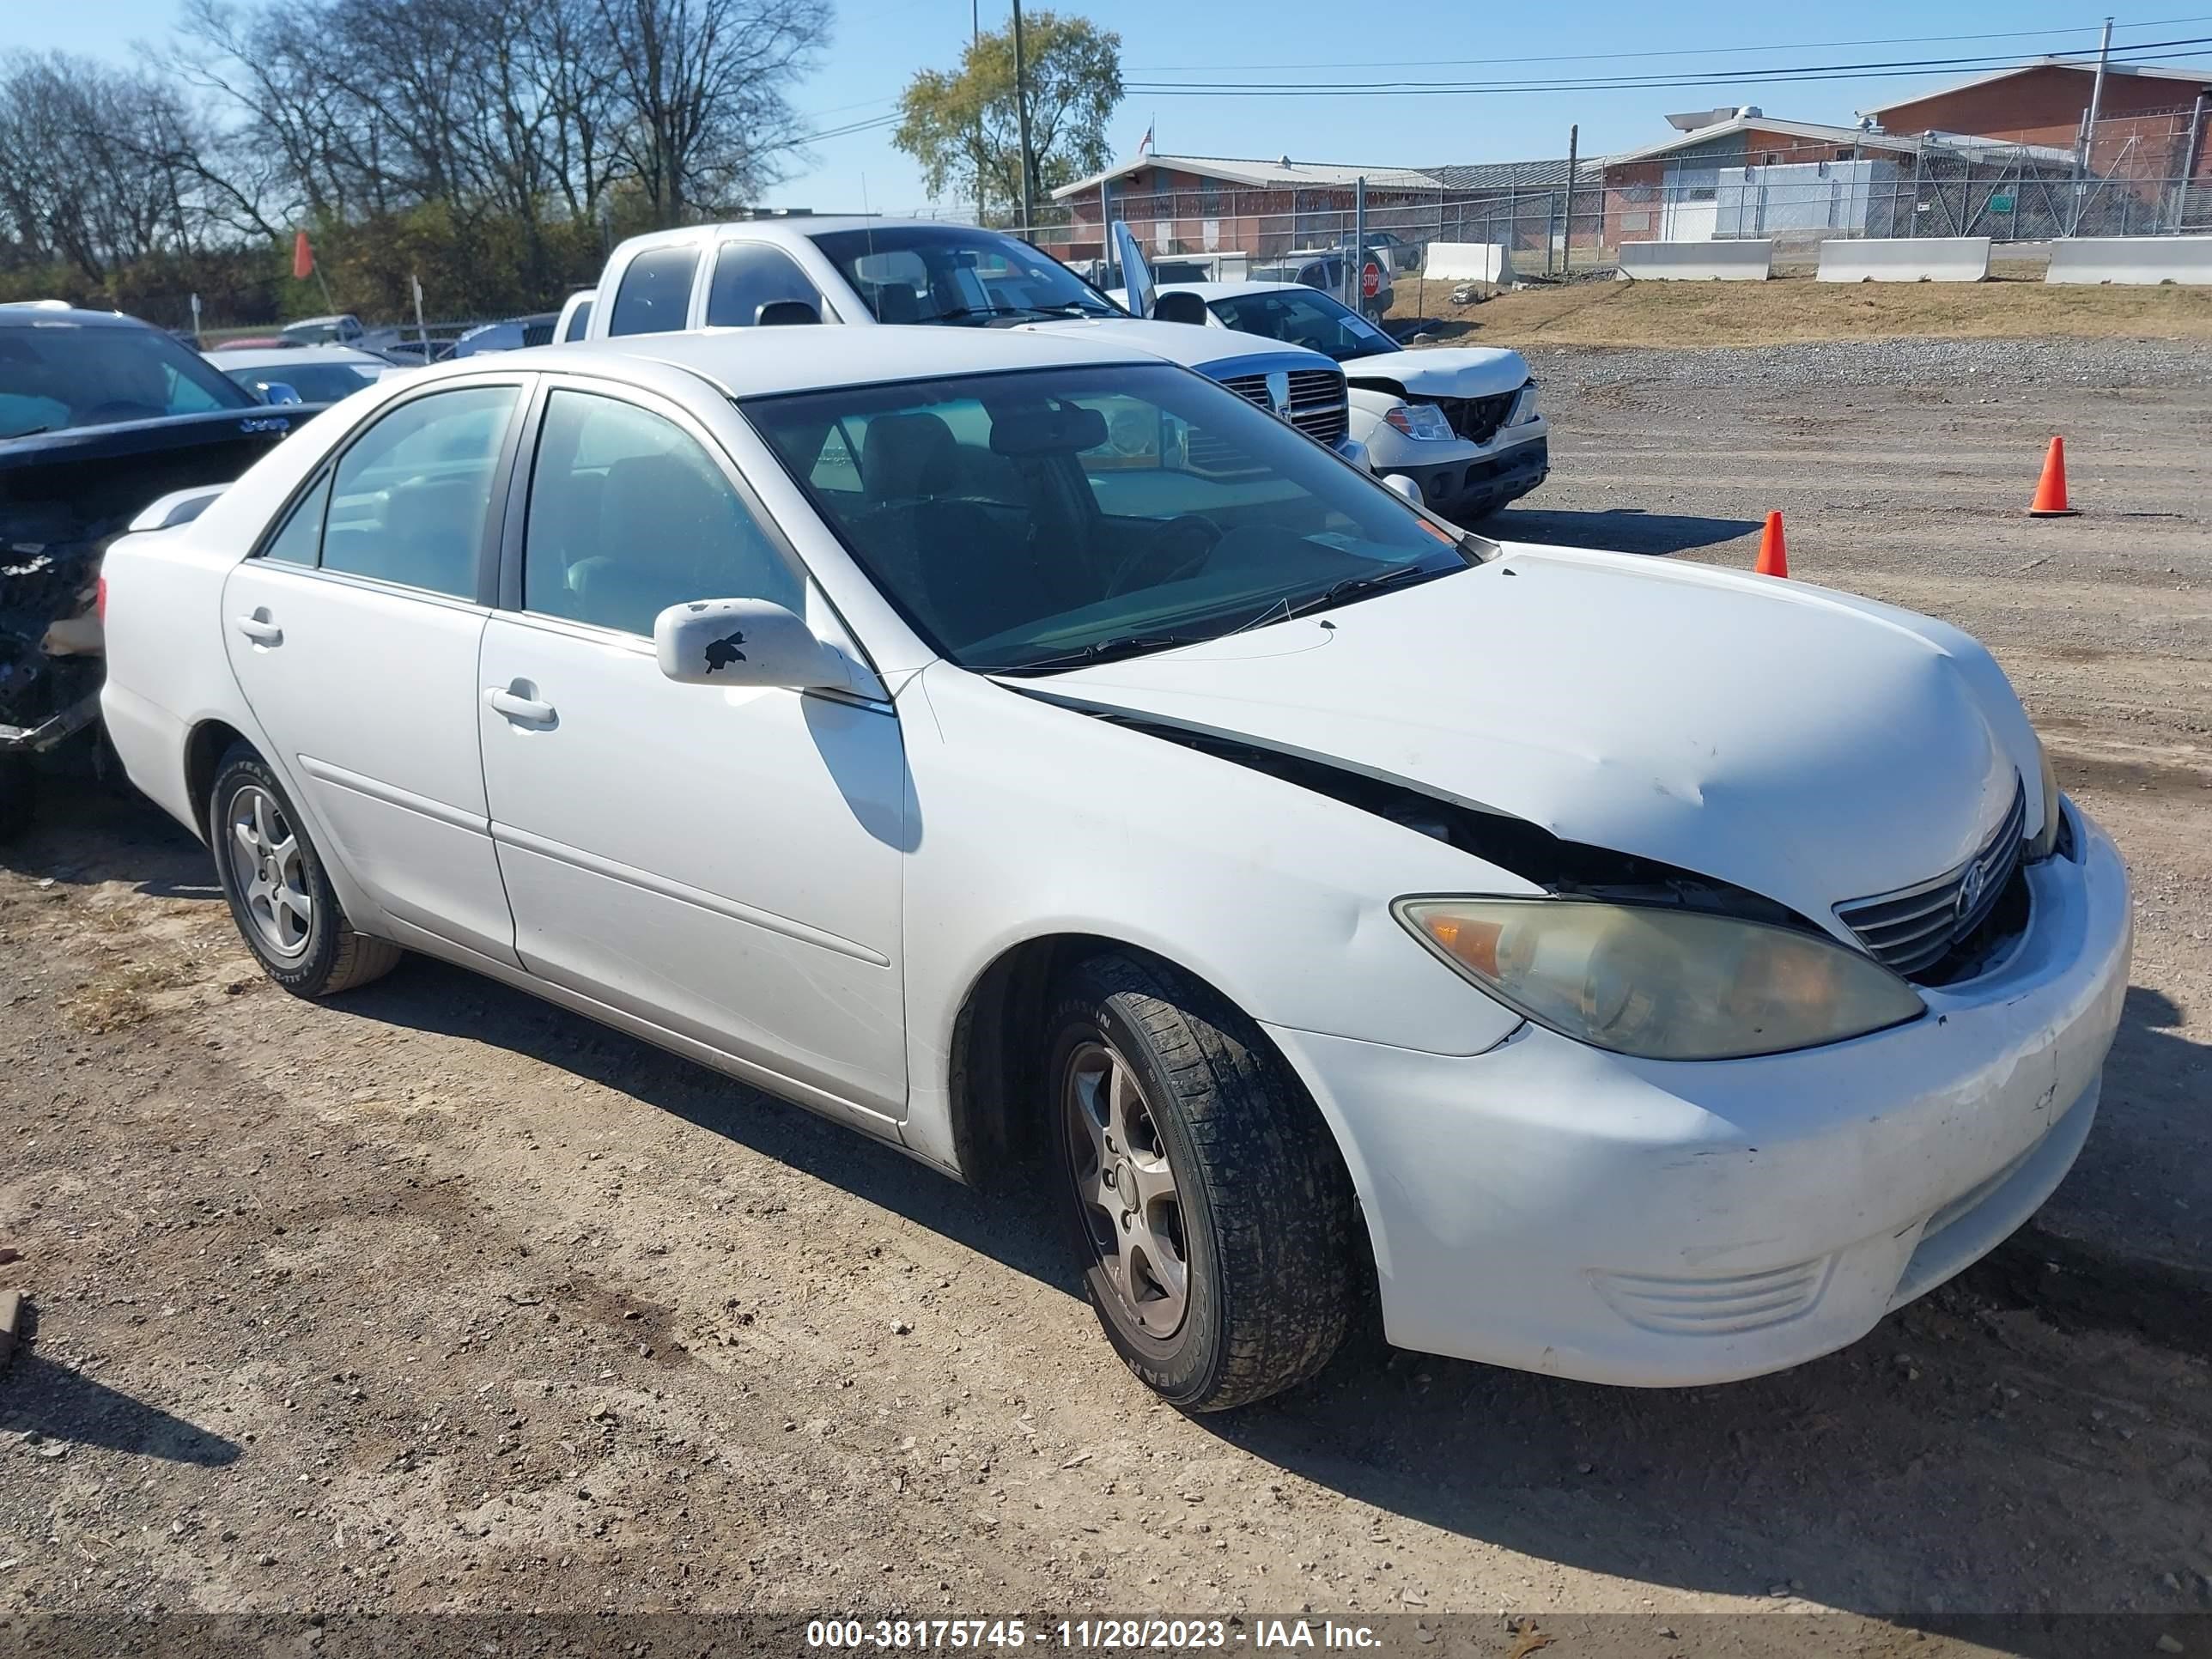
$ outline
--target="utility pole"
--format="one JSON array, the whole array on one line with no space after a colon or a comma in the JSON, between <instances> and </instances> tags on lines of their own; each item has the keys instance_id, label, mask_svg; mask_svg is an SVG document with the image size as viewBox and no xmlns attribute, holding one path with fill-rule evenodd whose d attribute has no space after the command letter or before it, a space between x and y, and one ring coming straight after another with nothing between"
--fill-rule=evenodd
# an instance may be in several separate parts
<instances>
[{"instance_id":1,"label":"utility pole","mask_svg":"<svg viewBox=\"0 0 2212 1659\"><path fill-rule=\"evenodd\" d=\"M1015 77L1015 93L1020 155L1020 183L1021 234L1025 238L1033 235L1032 216L1033 169L1027 100L1024 46L1020 0L1012 0Z\"/></svg>"},{"instance_id":2,"label":"utility pole","mask_svg":"<svg viewBox=\"0 0 2212 1659\"><path fill-rule=\"evenodd\" d=\"M2113 21L2109 15L2104 21L2098 62L2093 82L2090 104L2085 114L2077 159L2074 210L2069 234L2078 234L2085 204L2095 128L2100 117L2101 100L2106 81Z\"/></svg>"},{"instance_id":3,"label":"utility pole","mask_svg":"<svg viewBox=\"0 0 2212 1659\"><path fill-rule=\"evenodd\" d=\"M981 105L979 101L974 138L975 167L975 209L976 222L981 225L986 222L984 179L985 173L984 127ZM980 45L980 0L971 0L971 68L976 64Z\"/></svg>"},{"instance_id":4,"label":"utility pole","mask_svg":"<svg viewBox=\"0 0 2212 1659\"><path fill-rule=\"evenodd\" d=\"M1565 207L1565 224L1561 264L1563 275L1571 278L1571 256L1576 179L1578 149L1578 124L1571 125Z\"/></svg>"}]
</instances>

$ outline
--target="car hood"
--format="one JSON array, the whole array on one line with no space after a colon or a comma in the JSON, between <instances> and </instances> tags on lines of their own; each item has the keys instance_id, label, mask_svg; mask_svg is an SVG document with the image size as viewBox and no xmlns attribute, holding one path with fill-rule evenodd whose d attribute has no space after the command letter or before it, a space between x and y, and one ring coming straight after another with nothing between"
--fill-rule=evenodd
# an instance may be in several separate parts
<instances>
[{"instance_id":1,"label":"car hood","mask_svg":"<svg viewBox=\"0 0 2212 1659\"><path fill-rule=\"evenodd\" d=\"M1072 319L1065 320L1017 325L1018 331L1089 336L1106 343L1142 351L1207 374L1212 378L1274 368L1335 369L1339 365L1325 355L1304 347L1206 325L1133 319Z\"/></svg>"},{"instance_id":2,"label":"car hood","mask_svg":"<svg viewBox=\"0 0 2212 1659\"><path fill-rule=\"evenodd\" d=\"M1421 348L1348 359L1342 366L1349 381L1355 386L1385 384L1413 395L1434 398L1484 398L1518 390L1529 378L1527 364L1517 351L1494 348Z\"/></svg>"},{"instance_id":3,"label":"car hood","mask_svg":"<svg viewBox=\"0 0 2212 1659\"><path fill-rule=\"evenodd\" d=\"M1948 872L1980 848L2037 768L2033 735L2000 671L1978 643L1942 623L1805 585L1619 556L1509 545L1500 558L1468 571L1304 618L1244 631L1206 644L1018 684L1079 708L1135 714L1210 734L1240 738L1534 823L1564 838L1668 862L1763 894L1839 933L1832 907Z\"/></svg>"}]
</instances>

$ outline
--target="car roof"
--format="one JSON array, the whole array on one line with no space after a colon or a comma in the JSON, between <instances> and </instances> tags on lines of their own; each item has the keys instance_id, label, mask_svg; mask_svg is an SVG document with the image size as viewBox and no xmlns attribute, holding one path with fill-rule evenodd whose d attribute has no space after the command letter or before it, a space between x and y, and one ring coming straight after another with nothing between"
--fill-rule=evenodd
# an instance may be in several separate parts
<instances>
[{"instance_id":1,"label":"car roof","mask_svg":"<svg viewBox=\"0 0 2212 1659\"><path fill-rule=\"evenodd\" d=\"M222 368L255 368L300 363L343 363L390 366L387 360L355 348L332 344L287 347L269 347L236 349L212 348L203 354L210 362Z\"/></svg>"},{"instance_id":2,"label":"car roof","mask_svg":"<svg viewBox=\"0 0 2212 1659\"><path fill-rule=\"evenodd\" d=\"M112 311L97 311L41 301L0 303L0 326L34 326L63 324L88 326L148 329L156 332L165 332L139 319Z\"/></svg>"},{"instance_id":3,"label":"car roof","mask_svg":"<svg viewBox=\"0 0 2212 1659\"><path fill-rule=\"evenodd\" d=\"M856 230L965 230L990 234L1007 234L951 222L854 216L807 216L797 218L744 220L699 224L627 238L624 246L640 248L714 240L734 235L765 241L796 242L823 234Z\"/></svg>"},{"instance_id":4,"label":"car roof","mask_svg":"<svg viewBox=\"0 0 2212 1659\"><path fill-rule=\"evenodd\" d=\"M830 387L1058 366L1160 363L1158 355L1109 339L1016 330L888 325L861 328L834 326L735 328L623 336L600 341L551 344L501 355L503 364L605 373L624 358L662 363L696 374L734 397L753 397ZM424 373L441 377L483 372L480 360L473 357L434 367Z\"/></svg>"},{"instance_id":5,"label":"car roof","mask_svg":"<svg viewBox=\"0 0 2212 1659\"><path fill-rule=\"evenodd\" d=\"M1177 291L1196 294L1209 303L1218 300L1273 291L1295 291L1304 293L1323 293L1308 284L1279 281L1249 280L1161 284L1158 292Z\"/></svg>"}]
</instances>

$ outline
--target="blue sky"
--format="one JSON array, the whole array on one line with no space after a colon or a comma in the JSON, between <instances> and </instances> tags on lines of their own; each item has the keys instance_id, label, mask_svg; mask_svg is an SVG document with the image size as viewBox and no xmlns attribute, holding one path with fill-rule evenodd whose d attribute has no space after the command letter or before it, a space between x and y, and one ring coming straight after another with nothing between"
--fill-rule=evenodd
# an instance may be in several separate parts
<instances>
[{"instance_id":1,"label":"blue sky","mask_svg":"<svg viewBox=\"0 0 2212 1659\"><path fill-rule=\"evenodd\" d=\"M1127 80L1590 79L1602 76L2093 50L2103 14L2027 0L1936 5L1899 0L1759 14L1698 0L1662 8L1622 0L1584 0L1576 6L1466 7L1423 6L1400 11L1336 0L1273 0L1202 7L1184 0L1115 0L1112 4L1066 5L1121 32ZM1412 96L1242 98L1132 94L1112 128L1117 152L1131 153L1151 120L1160 151L1407 166L1564 155L1569 123L1579 122L1584 154L1634 148L1667 136L1666 112L1752 102L1771 115L1849 124L1854 109L1972 76L1964 70L1923 76L1871 76L1807 83ZM913 69L954 64L970 29L970 0L848 0L839 6L836 39L822 67L797 90L796 105L825 131L885 114ZM925 203L918 173L880 127L818 141L812 166L773 194L774 204L901 211ZM160 40L177 12L173 0L78 0L64 6L4 0L9 15L0 45L124 58L134 40ZM2116 45L2212 36L2212 0L2141 0L2136 11L2116 11ZM985 27L1005 21L1005 0L982 0ZM2004 38L1939 41L1927 37L1984 34Z\"/></svg>"}]
</instances>

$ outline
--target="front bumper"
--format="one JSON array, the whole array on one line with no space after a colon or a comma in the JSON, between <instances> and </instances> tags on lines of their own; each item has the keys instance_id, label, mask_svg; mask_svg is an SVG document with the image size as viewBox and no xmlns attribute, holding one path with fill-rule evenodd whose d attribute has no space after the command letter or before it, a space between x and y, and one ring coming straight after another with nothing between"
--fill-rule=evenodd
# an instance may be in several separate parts
<instances>
[{"instance_id":1,"label":"front bumper","mask_svg":"<svg viewBox=\"0 0 2212 1659\"><path fill-rule=\"evenodd\" d=\"M1462 522L1495 512L1542 484L1548 473L1548 438L1540 435L1516 442L1500 451L1475 453L1473 456L1428 464L1377 466L1377 471L1409 475L1420 485L1424 504L1434 511Z\"/></svg>"},{"instance_id":2,"label":"front bumper","mask_svg":"<svg viewBox=\"0 0 2212 1659\"><path fill-rule=\"evenodd\" d=\"M1529 1024L1485 1055L1449 1057L1270 1027L1337 1131L1370 1224L1389 1340L1402 1346L1596 1382L1640 1386L1703 1385L1778 1370L1850 1344L1886 1314L1971 1265L2025 1221L2064 1177L2089 1130L2126 983L2132 939L2126 874L2111 841L2074 811L2075 853L2030 866L2031 922L2006 959L1976 981L1923 993L1929 1012L1911 1024L1814 1050L1729 1062L1655 1062L1611 1055Z\"/></svg>"}]
</instances>

